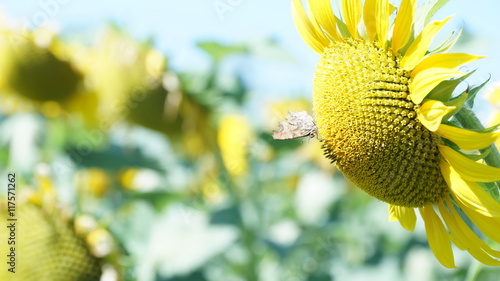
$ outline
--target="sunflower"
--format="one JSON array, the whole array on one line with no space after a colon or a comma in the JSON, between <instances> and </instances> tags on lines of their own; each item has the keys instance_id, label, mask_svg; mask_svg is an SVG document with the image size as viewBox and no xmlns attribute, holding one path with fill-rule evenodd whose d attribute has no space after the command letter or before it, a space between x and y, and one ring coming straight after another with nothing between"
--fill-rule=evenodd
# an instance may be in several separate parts
<instances>
[{"instance_id":1,"label":"sunflower","mask_svg":"<svg viewBox=\"0 0 500 281\"><path fill-rule=\"evenodd\" d=\"M16 231L16 240L11 245L16 253L18 268L14 264L9 265L14 268L15 273L4 270L0 270L0 280L25 281L46 280L61 281L65 280L96 281L100 280L102 273L102 266L103 260L95 256L91 251L93 246L85 243L84 238L75 232L74 223L58 205L55 187L50 176L44 172L36 174L35 181L37 188L32 189L24 185L19 186L20 195L16 202L16 207L13 212L9 213L6 198L0 196L0 218L4 221L14 216L16 229L0 228L0 237L8 237L10 231Z\"/></svg>"},{"instance_id":2,"label":"sunflower","mask_svg":"<svg viewBox=\"0 0 500 281\"><path fill-rule=\"evenodd\" d=\"M98 112L102 119L106 119L113 123L126 117L138 106L144 101L149 101L161 107L162 103L161 98L165 99L166 91L161 86L161 81L166 65L166 59L147 42L137 42L116 27L110 27L103 31L97 42L90 48L83 50L81 55L77 57L77 64L82 68L85 75L85 81L89 88L96 93L99 99ZM152 114L143 114L139 122L150 124L158 120L147 120ZM149 110L156 113L158 106L149 106Z\"/></svg>"},{"instance_id":3,"label":"sunflower","mask_svg":"<svg viewBox=\"0 0 500 281\"><path fill-rule=\"evenodd\" d=\"M89 89L97 94L99 100L98 113L101 128L107 129L112 125L122 121L147 128L165 134L175 146L187 146L191 149L186 150L189 157L196 157L207 151L212 143L207 141L213 133L208 124L208 110L189 95L183 88L178 74L168 70L167 60L158 50L154 49L151 41L138 42L116 27L111 26L103 32L97 43L93 47L83 51L78 63L85 73L85 81Z\"/></svg>"},{"instance_id":4,"label":"sunflower","mask_svg":"<svg viewBox=\"0 0 500 281\"><path fill-rule=\"evenodd\" d=\"M0 105L5 112L12 113L21 110L37 110L51 117L57 117L65 107L75 99L80 99L82 94L80 90L82 76L67 58L68 54L63 43L57 39L52 31L43 29L23 33L17 30L10 30L0 25L0 69L2 73L0 80L0 95L2 99Z\"/></svg>"},{"instance_id":5,"label":"sunflower","mask_svg":"<svg viewBox=\"0 0 500 281\"><path fill-rule=\"evenodd\" d=\"M337 15L333 11L329 0L308 0L306 13L301 0L293 0L292 13L296 26L306 43L320 55L315 74L313 96L313 109L320 139L326 156L331 159L347 178L375 198L388 203L390 220L398 220L405 229L412 231L416 223L416 208L424 221L430 248L440 263L449 268L456 268L451 244L468 252L479 261L488 265L500 266L500 251L494 250L469 227L460 214L467 216L485 235L500 244L500 204L484 189L499 190L495 181L500 181L500 169L490 165L498 160L498 150L492 145L499 136L496 127L480 130L478 124L471 128L475 116L468 106L480 87L469 89L458 95L452 95L458 84L470 75L459 72L459 67L482 57L461 53L445 53L457 39L452 37L434 51L428 49L434 37L450 18L429 22L436 9L428 9L428 14L417 16L416 0L402 0L396 14L391 16L397 8L386 0L341 0ZM425 19L422 25L417 18Z\"/></svg>"},{"instance_id":6,"label":"sunflower","mask_svg":"<svg viewBox=\"0 0 500 281\"><path fill-rule=\"evenodd\" d=\"M0 24L0 79L0 111L8 115L20 112L31 112L40 113L49 118L69 117L69 113L81 117L88 125L96 122L94 107L98 104L96 94L86 91L84 85L84 76L78 66L74 64L74 54L83 47L73 44L69 44L61 40L55 32L46 28L42 28L31 31L24 31L19 28L10 29Z\"/></svg>"}]
</instances>

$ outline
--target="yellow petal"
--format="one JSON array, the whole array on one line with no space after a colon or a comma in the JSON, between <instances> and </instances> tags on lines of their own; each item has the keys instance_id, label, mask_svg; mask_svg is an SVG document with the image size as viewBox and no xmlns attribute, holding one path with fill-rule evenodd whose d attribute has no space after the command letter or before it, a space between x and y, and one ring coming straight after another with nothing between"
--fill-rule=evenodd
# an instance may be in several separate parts
<instances>
[{"instance_id":1,"label":"yellow petal","mask_svg":"<svg viewBox=\"0 0 500 281\"><path fill-rule=\"evenodd\" d=\"M464 73L454 70L457 68L467 63L474 61L483 57L460 53L455 53L451 54L438 54L430 56L422 60L413 70L411 74L412 80L410 87L412 101L418 104L431 90L444 80L462 75Z\"/></svg>"},{"instance_id":2,"label":"yellow petal","mask_svg":"<svg viewBox=\"0 0 500 281\"><path fill-rule=\"evenodd\" d=\"M377 34L378 40L381 46L386 46L386 42L388 37L389 24L390 16L390 6L388 0L378 0L376 5L375 8L376 22Z\"/></svg>"},{"instance_id":3,"label":"yellow petal","mask_svg":"<svg viewBox=\"0 0 500 281\"><path fill-rule=\"evenodd\" d=\"M439 261L442 265L448 268L456 268L454 261L453 253L448 235L444 226L441 220L434 211L432 206L426 206L418 209L420 212L425 224L426 233L428 238L429 245L434 254Z\"/></svg>"},{"instance_id":4,"label":"yellow petal","mask_svg":"<svg viewBox=\"0 0 500 281\"><path fill-rule=\"evenodd\" d=\"M500 218L494 217L485 216L479 213L474 210L467 207L466 205L459 201L457 203L471 221L487 236L496 242L500 244Z\"/></svg>"},{"instance_id":5,"label":"yellow petal","mask_svg":"<svg viewBox=\"0 0 500 281\"><path fill-rule=\"evenodd\" d=\"M467 181L482 182L491 182L500 181L500 168L493 167L488 165L476 162L464 156L458 152L448 146L438 145L439 150L441 154L447 161L460 175L463 179Z\"/></svg>"},{"instance_id":6,"label":"yellow petal","mask_svg":"<svg viewBox=\"0 0 500 281\"><path fill-rule=\"evenodd\" d=\"M329 40L321 30L315 30L314 26L307 16L303 6L301 0L293 0L292 5L292 16L297 29L305 42L315 51L320 54L323 52L324 48L329 45Z\"/></svg>"},{"instance_id":7,"label":"yellow petal","mask_svg":"<svg viewBox=\"0 0 500 281\"><path fill-rule=\"evenodd\" d=\"M453 70L467 63L469 63L479 59L484 58L484 57L463 53L449 53L445 54L438 54L432 55L424 59L412 70L411 77L415 77L417 75L421 72L433 68L443 68Z\"/></svg>"},{"instance_id":8,"label":"yellow petal","mask_svg":"<svg viewBox=\"0 0 500 281\"><path fill-rule=\"evenodd\" d=\"M412 80L409 86L410 90L410 97L413 102L419 105L425 97L440 83L445 80L459 76L463 75L463 73L459 71L453 70L446 68L430 68L419 72Z\"/></svg>"},{"instance_id":9,"label":"yellow petal","mask_svg":"<svg viewBox=\"0 0 500 281\"><path fill-rule=\"evenodd\" d=\"M500 203L497 202L475 182L465 181L457 171L449 164L442 160L440 164L441 171L445 180L450 188L451 193L456 200L468 208L473 210L476 212L488 217L495 217L500 218Z\"/></svg>"},{"instance_id":10,"label":"yellow petal","mask_svg":"<svg viewBox=\"0 0 500 281\"><path fill-rule=\"evenodd\" d=\"M483 133L469 130L447 125L445 124L441 124L438 129L434 132L440 136L451 141L457 145L462 149L467 150L471 150L482 149L489 146L497 140L500 136L500 132L494 133Z\"/></svg>"},{"instance_id":11,"label":"yellow petal","mask_svg":"<svg viewBox=\"0 0 500 281\"><path fill-rule=\"evenodd\" d=\"M309 0L308 2L310 6L310 11L314 14L316 19L318 23L324 30L332 39L337 41L341 41L342 39L338 32L335 17L329 0L319 0L315 1L313 0Z\"/></svg>"},{"instance_id":12,"label":"yellow petal","mask_svg":"<svg viewBox=\"0 0 500 281\"><path fill-rule=\"evenodd\" d=\"M472 231L455 209L453 203L450 198L446 198L446 207L444 203L438 204L439 211L449 229L451 233L462 238L457 238L462 241L470 240L470 243L464 243L460 245L456 244L459 248L464 249L460 246L465 246L465 248L472 244L477 244L478 247L484 248L490 254L494 256L500 256L500 251L494 250L492 249ZM470 209L466 208L468 211L472 211Z\"/></svg>"},{"instance_id":13,"label":"yellow petal","mask_svg":"<svg viewBox=\"0 0 500 281\"><path fill-rule=\"evenodd\" d=\"M415 227L416 221L416 217L415 213L414 208L403 207L390 204L388 204L389 210L389 219L390 221L399 220L400 223L402 227L409 231L413 231Z\"/></svg>"},{"instance_id":14,"label":"yellow petal","mask_svg":"<svg viewBox=\"0 0 500 281\"><path fill-rule=\"evenodd\" d=\"M311 4L312 3L316 1L312 1L310 0L305 3L307 3L308 17L312 25L314 30L321 35L321 34L324 35L323 29L322 28L319 23L317 19L316 13L315 13L316 11L312 9Z\"/></svg>"},{"instance_id":15,"label":"yellow petal","mask_svg":"<svg viewBox=\"0 0 500 281\"><path fill-rule=\"evenodd\" d=\"M377 3L378 0L366 0L364 6L363 17L368 39L373 42L375 35L377 31L376 22L377 24L377 18L375 14L375 7Z\"/></svg>"},{"instance_id":16,"label":"yellow petal","mask_svg":"<svg viewBox=\"0 0 500 281\"><path fill-rule=\"evenodd\" d=\"M395 19L392 40L392 50L396 55L399 50L405 46L410 38L414 15L416 0L402 0L400 7Z\"/></svg>"},{"instance_id":17,"label":"yellow petal","mask_svg":"<svg viewBox=\"0 0 500 281\"><path fill-rule=\"evenodd\" d=\"M389 1L387 7L388 11L388 15L391 15L397 8L397 6L396 6L390 2Z\"/></svg>"},{"instance_id":18,"label":"yellow petal","mask_svg":"<svg viewBox=\"0 0 500 281\"><path fill-rule=\"evenodd\" d=\"M422 32L412 43L408 49L405 55L401 61L401 66L403 69L411 71L420 61L426 53L428 48L434 37L437 33L443 26L451 17L449 17L441 21L434 21L430 23L424 28Z\"/></svg>"},{"instance_id":19,"label":"yellow petal","mask_svg":"<svg viewBox=\"0 0 500 281\"><path fill-rule=\"evenodd\" d=\"M453 206L449 205L451 212L445 207L443 203L439 203L438 206L440 213L445 223L449 230L452 242L461 250L466 250L475 258L479 261L487 265L494 266L500 266L500 261L491 257L500 257L500 251L496 251L492 249L473 232L455 211Z\"/></svg>"},{"instance_id":20,"label":"yellow petal","mask_svg":"<svg viewBox=\"0 0 500 281\"><path fill-rule=\"evenodd\" d=\"M362 4L361 0L342 0L342 10L345 22L348 29L350 33L353 38L358 38L358 27L361 19L362 11Z\"/></svg>"},{"instance_id":21,"label":"yellow petal","mask_svg":"<svg viewBox=\"0 0 500 281\"><path fill-rule=\"evenodd\" d=\"M438 129L444 116L456 108L452 106L448 107L443 103L439 101L433 100L429 100L422 105L417 111L418 117L420 122L428 129L433 132Z\"/></svg>"}]
</instances>

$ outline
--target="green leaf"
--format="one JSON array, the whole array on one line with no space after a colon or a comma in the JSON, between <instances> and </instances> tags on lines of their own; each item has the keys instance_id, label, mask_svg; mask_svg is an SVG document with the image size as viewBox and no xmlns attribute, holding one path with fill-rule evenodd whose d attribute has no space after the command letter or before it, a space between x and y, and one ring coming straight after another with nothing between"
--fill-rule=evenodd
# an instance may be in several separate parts
<instances>
[{"instance_id":1,"label":"green leaf","mask_svg":"<svg viewBox=\"0 0 500 281\"><path fill-rule=\"evenodd\" d=\"M442 8L445 4L449 2L449 0L437 0L427 14L425 18L424 24L427 25L438 10Z\"/></svg>"},{"instance_id":2,"label":"green leaf","mask_svg":"<svg viewBox=\"0 0 500 281\"><path fill-rule=\"evenodd\" d=\"M497 131L500 128L500 124L497 124L490 127L484 129L480 131L484 133L489 133Z\"/></svg>"},{"instance_id":3,"label":"green leaf","mask_svg":"<svg viewBox=\"0 0 500 281\"><path fill-rule=\"evenodd\" d=\"M456 108L444 116L443 120L447 120L460 110L466 101L468 96L468 92L467 90L465 91L456 97L453 98L447 102L445 102L443 103L447 106L453 106Z\"/></svg>"},{"instance_id":4,"label":"green leaf","mask_svg":"<svg viewBox=\"0 0 500 281\"><path fill-rule=\"evenodd\" d=\"M213 41L204 41L206 42L201 42L196 45L199 47L213 58L217 63L227 56L234 54L243 54L248 53L248 48L245 46L240 44L232 45L224 45L220 43Z\"/></svg>"},{"instance_id":5,"label":"green leaf","mask_svg":"<svg viewBox=\"0 0 500 281\"><path fill-rule=\"evenodd\" d=\"M434 49L428 52L428 55L447 52L449 50L454 46L460 37L463 31L463 27L457 32L452 32L452 34L450 34L446 40L444 40L442 44Z\"/></svg>"},{"instance_id":6,"label":"green leaf","mask_svg":"<svg viewBox=\"0 0 500 281\"><path fill-rule=\"evenodd\" d=\"M470 159L474 161L478 161L482 159L483 159L488 156L491 151L491 147L489 147L487 148L480 152L482 153L475 155L471 155L465 154L463 155Z\"/></svg>"},{"instance_id":7,"label":"green leaf","mask_svg":"<svg viewBox=\"0 0 500 281\"><path fill-rule=\"evenodd\" d=\"M474 100L476 96L480 89L481 89L488 83L491 78L491 75L486 81L479 85L470 89L469 92L468 98L465 104L467 107L472 108L473 108L474 104Z\"/></svg>"},{"instance_id":8,"label":"green leaf","mask_svg":"<svg viewBox=\"0 0 500 281\"><path fill-rule=\"evenodd\" d=\"M335 16L338 27L341 33L342 37L352 37L346 25L341 19L336 16Z\"/></svg>"},{"instance_id":9,"label":"green leaf","mask_svg":"<svg viewBox=\"0 0 500 281\"><path fill-rule=\"evenodd\" d=\"M443 81L430 92L426 98L427 99L439 100L440 101L445 102L449 101L454 91L458 85L470 76L476 71L474 70L467 74L458 78Z\"/></svg>"}]
</instances>

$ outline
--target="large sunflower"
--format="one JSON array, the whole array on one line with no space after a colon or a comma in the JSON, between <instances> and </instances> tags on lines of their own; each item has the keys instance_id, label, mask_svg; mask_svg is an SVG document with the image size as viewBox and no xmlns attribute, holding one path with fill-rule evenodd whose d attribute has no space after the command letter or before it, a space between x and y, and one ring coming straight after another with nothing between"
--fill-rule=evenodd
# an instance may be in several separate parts
<instances>
[{"instance_id":1,"label":"large sunflower","mask_svg":"<svg viewBox=\"0 0 500 281\"><path fill-rule=\"evenodd\" d=\"M319 136L326 154L349 179L372 196L389 204L390 219L399 221L405 229L413 231L416 221L415 208L419 211L424 221L430 247L439 261L446 267L456 268L450 241L462 250L468 251L474 258L487 265L500 265L500 252L492 249L472 231L459 214L463 213L488 237L500 244L500 205L483 187L499 188L494 182L500 180L500 169L487 165L485 149L490 146L500 135L493 127L488 130L470 130L459 127L468 123L460 121L469 110L463 103L469 102L479 87L452 97L454 89L466 76L457 68L482 57L460 53L444 53L452 44L445 44L434 53L427 49L436 34L449 19L427 23L421 29L416 18L416 0L402 0L395 16L391 16L396 8L386 0L341 0L338 16L334 14L329 0L308 0L308 15L301 0L293 0L292 12L295 23L302 37L311 48L321 55L315 74L313 97L313 108ZM488 160L499 151L491 145ZM423 18L429 18L436 9L430 9L430 14Z\"/></svg>"}]
</instances>

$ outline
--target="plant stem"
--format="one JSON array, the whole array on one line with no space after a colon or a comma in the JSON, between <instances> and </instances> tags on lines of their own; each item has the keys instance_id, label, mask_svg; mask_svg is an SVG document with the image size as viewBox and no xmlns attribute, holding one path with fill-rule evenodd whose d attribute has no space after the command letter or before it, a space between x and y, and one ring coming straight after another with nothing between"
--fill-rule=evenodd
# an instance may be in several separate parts
<instances>
[{"instance_id":1,"label":"plant stem","mask_svg":"<svg viewBox=\"0 0 500 281\"><path fill-rule=\"evenodd\" d=\"M467 274L465 280L466 281L475 281L480 272L483 267L481 263L477 261L475 261L470 266L467 272Z\"/></svg>"}]
</instances>

